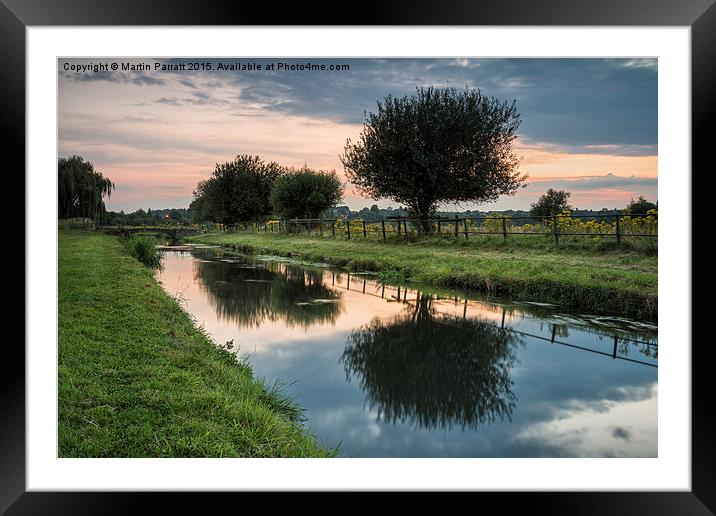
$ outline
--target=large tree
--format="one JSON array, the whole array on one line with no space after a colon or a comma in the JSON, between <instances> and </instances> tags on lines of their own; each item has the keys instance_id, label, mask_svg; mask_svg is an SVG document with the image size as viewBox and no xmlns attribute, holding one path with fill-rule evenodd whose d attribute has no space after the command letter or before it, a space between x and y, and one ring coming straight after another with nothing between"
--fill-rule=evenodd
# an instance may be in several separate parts
<instances>
[{"instance_id":1,"label":"large tree","mask_svg":"<svg viewBox=\"0 0 716 516\"><path fill-rule=\"evenodd\" d=\"M68 158L58 158L58 215L59 219L80 217L90 218L101 223L106 213L106 207L103 199L105 196L109 198L115 187L113 182L94 169L93 165L80 156L74 155Z\"/></svg>"},{"instance_id":2,"label":"large tree","mask_svg":"<svg viewBox=\"0 0 716 516\"><path fill-rule=\"evenodd\" d=\"M264 162L259 156L239 155L232 161L216 165L212 177L199 183L194 191L195 199L192 203L192 210L196 210L198 218L202 220L211 220L222 223L233 223L245 221L270 214L269 194L276 179L284 173L284 169L275 162Z\"/></svg>"},{"instance_id":3,"label":"large tree","mask_svg":"<svg viewBox=\"0 0 716 516\"><path fill-rule=\"evenodd\" d=\"M343 199L343 184L334 171L315 171L305 166L297 170L291 170L276 181L270 195L270 200L274 210L287 218L317 218L329 208L334 206Z\"/></svg>"},{"instance_id":4,"label":"large tree","mask_svg":"<svg viewBox=\"0 0 716 516\"><path fill-rule=\"evenodd\" d=\"M502 195L511 195L522 185L526 177L518 172L519 159L512 150L520 120L515 104L485 96L477 89L418 88L416 94L399 98L389 96L377 104L377 113L368 114L357 142L347 141L344 152L340 157L349 180L364 194L374 199L387 198L406 205L414 215L423 220L423 228L429 232L430 224L425 220L434 214L439 204L447 202L492 202Z\"/></svg>"},{"instance_id":5,"label":"large tree","mask_svg":"<svg viewBox=\"0 0 716 516\"><path fill-rule=\"evenodd\" d=\"M539 217L558 215L561 212L571 210L574 208L568 203L568 199L571 195L571 193L563 190L557 190L550 188L547 192L540 197L537 202L531 204L530 214Z\"/></svg>"}]
</instances>

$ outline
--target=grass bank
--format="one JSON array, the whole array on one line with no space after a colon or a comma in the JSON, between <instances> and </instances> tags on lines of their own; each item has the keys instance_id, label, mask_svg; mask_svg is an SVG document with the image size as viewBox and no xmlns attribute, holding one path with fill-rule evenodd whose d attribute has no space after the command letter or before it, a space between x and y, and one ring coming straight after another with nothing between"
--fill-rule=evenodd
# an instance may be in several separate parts
<instances>
[{"instance_id":1,"label":"grass bank","mask_svg":"<svg viewBox=\"0 0 716 516\"><path fill-rule=\"evenodd\" d=\"M307 260L326 263L355 270L379 271L384 280L394 283L405 280L445 287L473 289L515 299L557 303L565 308L600 314L614 314L652 321L657 319L657 259L656 253L613 244L598 246L524 244L516 239L512 242L488 241L481 242L425 241L409 243L335 239L312 236L263 233L215 233L185 239L190 241L227 246L242 252L295 256Z\"/></svg>"},{"instance_id":2,"label":"grass bank","mask_svg":"<svg viewBox=\"0 0 716 516\"><path fill-rule=\"evenodd\" d=\"M155 281L152 271L125 253L118 238L90 232L59 231L59 456L68 457L322 457L335 455L334 451L321 448L301 424L301 409L274 387L265 385L254 377L249 364L236 362L231 354L218 348L193 322L174 300Z\"/></svg>"}]
</instances>

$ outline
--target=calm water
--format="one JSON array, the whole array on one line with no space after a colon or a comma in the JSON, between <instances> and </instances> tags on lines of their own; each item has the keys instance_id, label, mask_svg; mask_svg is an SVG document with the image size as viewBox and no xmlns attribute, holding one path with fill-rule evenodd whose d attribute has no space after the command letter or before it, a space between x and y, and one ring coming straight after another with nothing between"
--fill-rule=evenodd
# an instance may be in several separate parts
<instances>
[{"instance_id":1,"label":"calm water","mask_svg":"<svg viewBox=\"0 0 716 516\"><path fill-rule=\"evenodd\" d=\"M267 257L241 257L216 248L197 248L187 251L166 251L163 270L157 274L167 293L181 298L183 305L219 344L232 340L238 355L247 358L257 376L284 383L283 389L305 409L306 425L328 447L339 445L344 457L657 457L657 332L654 326L622 319L564 314L551 305L490 301L473 294L436 295L428 291L385 286L370 276L301 265Z\"/></svg>"}]
</instances>

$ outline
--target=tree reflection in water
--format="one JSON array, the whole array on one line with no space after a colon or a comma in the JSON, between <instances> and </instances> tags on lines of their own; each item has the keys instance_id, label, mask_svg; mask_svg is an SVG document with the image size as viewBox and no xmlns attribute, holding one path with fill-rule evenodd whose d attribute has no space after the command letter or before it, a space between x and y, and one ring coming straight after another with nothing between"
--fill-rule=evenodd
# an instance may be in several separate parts
<instances>
[{"instance_id":1,"label":"tree reflection in water","mask_svg":"<svg viewBox=\"0 0 716 516\"><path fill-rule=\"evenodd\" d=\"M341 294L324 286L322 282L322 272L280 262L244 263L227 264L226 262L201 260L196 261L195 275L209 295L209 299L219 316L242 327L257 327L265 321L283 321L286 325L306 328L315 324L333 324L342 311Z\"/></svg>"},{"instance_id":2,"label":"tree reflection in water","mask_svg":"<svg viewBox=\"0 0 716 516\"><path fill-rule=\"evenodd\" d=\"M451 429L455 424L467 429L506 418L510 420L517 398L511 389L513 384L510 372L516 360L514 344L520 341L516 335L488 322L438 314L432 309L432 297L419 294L416 302L390 321L385 322L375 319L368 325L352 333L341 358L348 381L353 376L357 377L371 407L379 411L378 419L391 422L408 422L425 429Z\"/></svg>"}]
</instances>

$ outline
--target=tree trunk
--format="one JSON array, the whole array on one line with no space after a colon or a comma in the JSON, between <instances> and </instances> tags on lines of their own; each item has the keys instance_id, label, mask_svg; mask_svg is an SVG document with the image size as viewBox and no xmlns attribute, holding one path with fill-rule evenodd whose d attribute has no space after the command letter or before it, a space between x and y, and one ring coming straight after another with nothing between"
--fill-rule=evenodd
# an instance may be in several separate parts
<instances>
[{"instance_id":1,"label":"tree trunk","mask_svg":"<svg viewBox=\"0 0 716 516\"><path fill-rule=\"evenodd\" d=\"M420 222L419 224L422 228L422 232L427 235L432 234L432 225L429 219L431 211L427 210L419 213Z\"/></svg>"}]
</instances>

